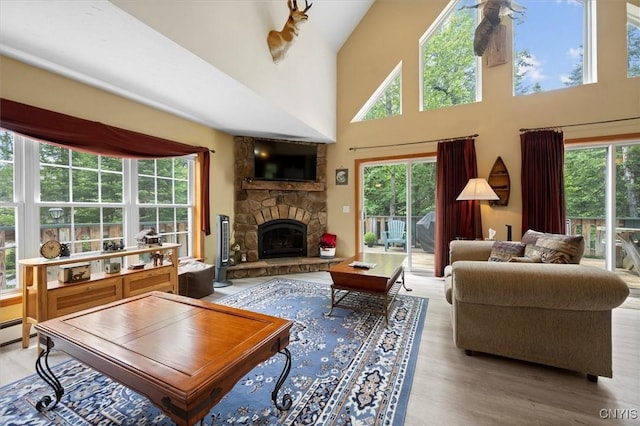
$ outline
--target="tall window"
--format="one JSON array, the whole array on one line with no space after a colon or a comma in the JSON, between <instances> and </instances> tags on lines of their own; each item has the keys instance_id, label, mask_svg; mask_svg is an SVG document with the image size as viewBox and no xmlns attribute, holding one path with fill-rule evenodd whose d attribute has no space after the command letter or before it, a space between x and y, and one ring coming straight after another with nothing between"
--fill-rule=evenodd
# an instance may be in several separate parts
<instances>
[{"instance_id":1,"label":"tall window","mask_svg":"<svg viewBox=\"0 0 640 426\"><path fill-rule=\"evenodd\" d=\"M627 72L628 78L640 76L640 7L627 2L627 49L628 55Z\"/></svg>"},{"instance_id":2,"label":"tall window","mask_svg":"<svg viewBox=\"0 0 640 426\"><path fill-rule=\"evenodd\" d=\"M17 283L16 252L16 228L17 204L15 201L15 160L14 139L12 134L7 132L2 132L0 135L0 291L16 289Z\"/></svg>"},{"instance_id":3,"label":"tall window","mask_svg":"<svg viewBox=\"0 0 640 426\"><path fill-rule=\"evenodd\" d=\"M383 118L402 114L402 101L401 97L402 85L401 75L402 69L402 62L400 62L391 72L371 96L352 120L352 122L362 121Z\"/></svg>"},{"instance_id":4,"label":"tall window","mask_svg":"<svg viewBox=\"0 0 640 426\"><path fill-rule=\"evenodd\" d=\"M190 233L192 228L193 204L194 156L151 160L128 160L85 153L35 141L7 131L0 131L0 290L16 290L18 283L16 259L38 257L39 246L44 242L54 238L69 245L71 254L100 251L106 241L122 241L126 245L135 244L135 236L141 229L154 228L160 235L162 241L182 244L178 252L181 258L192 254ZM32 169L37 173L22 173Z\"/></svg>"},{"instance_id":5,"label":"tall window","mask_svg":"<svg viewBox=\"0 0 640 426\"><path fill-rule=\"evenodd\" d=\"M518 2L527 8L523 16L516 16L514 22L514 95L522 95L596 82L595 23L595 8L593 0L564 0L552 1L522 0Z\"/></svg>"},{"instance_id":6,"label":"tall window","mask_svg":"<svg viewBox=\"0 0 640 426\"><path fill-rule=\"evenodd\" d=\"M147 160L138 160L138 206L140 226L144 228L154 228L166 242L181 243L181 255L188 255L184 250L189 244L189 234L191 227L192 208L189 201L193 198L189 188L193 187L190 183L192 172L192 161L185 158L168 158L170 159Z\"/></svg>"},{"instance_id":7,"label":"tall window","mask_svg":"<svg viewBox=\"0 0 640 426\"><path fill-rule=\"evenodd\" d=\"M479 61L474 54L473 47L473 39L477 18L477 10L468 7L475 5L476 1L468 0L460 0L451 2L420 39L421 65L422 84L421 89L421 110L430 110L450 106L476 102L479 98L478 87L479 76L478 67Z\"/></svg>"}]
</instances>

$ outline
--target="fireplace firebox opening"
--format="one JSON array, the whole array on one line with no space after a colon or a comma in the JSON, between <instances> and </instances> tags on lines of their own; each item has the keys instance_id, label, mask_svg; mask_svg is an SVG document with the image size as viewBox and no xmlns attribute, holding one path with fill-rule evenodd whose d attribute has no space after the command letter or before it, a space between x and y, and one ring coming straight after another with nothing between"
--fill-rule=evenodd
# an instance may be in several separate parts
<instances>
[{"instance_id":1,"label":"fireplace firebox opening","mask_svg":"<svg viewBox=\"0 0 640 426\"><path fill-rule=\"evenodd\" d=\"M285 219L277 219L265 223L258 226L258 255L260 259L287 257L307 256L307 226L303 223L295 220Z\"/></svg>"}]
</instances>

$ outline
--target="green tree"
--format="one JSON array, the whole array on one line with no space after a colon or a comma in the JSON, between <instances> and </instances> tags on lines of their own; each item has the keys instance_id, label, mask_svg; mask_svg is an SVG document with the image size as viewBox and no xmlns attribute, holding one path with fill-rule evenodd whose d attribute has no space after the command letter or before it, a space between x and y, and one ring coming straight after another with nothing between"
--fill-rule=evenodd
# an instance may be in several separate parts
<instances>
[{"instance_id":1,"label":"green tree","mask_svg":"<svg viewBox=\"0 0 640 426\"><path fill-rule=\"evenodd\" d=\"M364 170L364 206L367 216L378 216L401 217L406 216L406 164L396 164L394 165L377 165L367 166ZM411 210L413 216L421 216L435 209L435 162L417 162L411 164L411 191L412 199Z\"/></svg>"},{"instance_id":2,"label":"green tree","mask_svg":"<svg viewBox=\"0 0 640 426\"><path fill-rule=\"evenodd\" d=\"M605 188L606 150L602 148L591 149L569 150L565 152L565 192L567 217L605 217Z\"/></svg>"},{"instance_id":3,"label":"green tree","mask_svg":"<svg viewBox=\"0 0 640 426\"><path fill-rule=\"evenodd\" d=\"M412 212L413 216L422 216L430 212L435 211L436 199L436 162L420 162L418 163L413 163L411 167L412 205Z\"/></svg>"},{"instance_id":4,"label":"green tree","mask_svg":"<svg viewBox=\"0 0 640 426\"><path fill-rule=\"evenodd\" d=\"M605 183L606 169L606 148L588 148L565 151L565 192L568 217L605 218L605 199L606 187ZM640 198L640 184L637 178L640 174L640 145L635 145L616 147L616 213L618 217L636 218L640 216L639 206Z\"/></svg>"},{"instance_id":5,"label":"green tree","mask_svg":"<svg viewBox=\"0 0 640 426\"><path fill-rule=\"evenodd\" d=\"M632 146L621 146L616 149L616 160L617 166L616 170L617 182L616 212L619 217L624 217L635 218L640 217L639 212L640 185L637 178L640 174L640 146L634 145Z\"/></svg>"},{"instance_id":6,"label":"green tree","mask_svg":"<svg viewBox=\"0 0 640 426\"><path fill-rule=\"evenodd\" d=\"M583 64L583 60L582 45L581 47L580 60L576 62L566 82L564 83L566 87L579 86L584 83L583 70L584 69Z\"/></svg>"},{"instance_id":7,"label":"green tree","mask_svg":"<svg viewBox=\"0 0 640 426\"><path fill-rule=\"evenodd\" d=\"M14 188L13 184L14 180L14 166L13 162L14 154L14 148L13 137L11 133L5 131L0 134L0 201L11 202L14 200Z\"/></svg>"},{"instance_id":8,"label":"green tree","mask_svg":"<svg viewBox=\"0 0 640 426\"><path fill-rule=\"evenodd\" d=\"M450 16L449 22L444 24L424 43L422 51L423 75L423 110L429 110L449 106L475 102L476 98L476 60L473 49L473 37L475 26L475 11L467 9L463 10L458 10Z\"/></svg>"},{"instance_id":9,"label":"green tree","mask_svg":"<svg viewBox=\"0 0 640 426\"><path fill-rule=\"evenodd\" d=\"M393 116L401 114L401 74L398 74L392 81L383 93L369 110L362 120L369 120Z\"/></svg>"},{"instance_id":10,"label":"green tree","mask_svg":"<svg viewBox=\"0 0 640 426\"><path fill-rule=\"evenodd\" d=\"M368 216L402 216L406 214L406 192L404 189L406 186L406 176L405 171L407 167L403 164L396 164L394 165L379 165L366 167L364 171L365 204L364 205L365 211ZM397 189L402 187L402 191Z\"/></svg>"},{"instance_id":11,"label":"green tree","mask_svg":"<svg viewBox=\"0 0 640 426\"><path fill-rule=\"evenodd\" d=\"M636 77L640 76L640 28L628 22L627 27L627 40L628 56L627 73L628 77Z\"/></svg>"}]
</instances>

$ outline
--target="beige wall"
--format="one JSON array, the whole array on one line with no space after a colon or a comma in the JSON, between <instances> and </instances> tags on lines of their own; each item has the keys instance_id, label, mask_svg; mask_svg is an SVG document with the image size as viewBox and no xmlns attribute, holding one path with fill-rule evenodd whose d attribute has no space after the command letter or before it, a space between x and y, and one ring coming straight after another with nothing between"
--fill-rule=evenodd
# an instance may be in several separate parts
<instances>
[{"instance_id":1,"label":"beige wall","mask_svg":"<svg viewBox=\"0 0 640 426\"><path fill-rule=\"evenodd\" d=\"M640 116L640 78L626 79L626 2L618 1L598 1L598 83L525 96L512 97L511 66L507 64L482 69L482 102L423 112L419 112L419 39L446 4L446 0L418 1L398 1L377 0L341 50L338 57L337 143L328 147L328 175L332 176L333 170L342 166L350 168L350 182L348 186L337 186L329 178L328 193L328 232L339 235L338 256L352 255L356 249L356 222L359 212L355 204L354 163L356 159L420 153L435 153L436 143L352 151L350 147L376 146L465 136L477 133L476 144L479 176L487 177L496 158L501 155L510 173L512 190L508 207L482 206L484 234L490 226L498 231L497 238L506 239L506 224L513 225L514 238L521 236L520 151L519 129L555 126ZM402 77L403 114L397 117L356 123L349 122L388 74L401 60L403 64ZM640 120L606 124L564 128L565 139L640 132ZM350 213L343 213L343 206L349 206Z\"/></svg>"},{"instance_id":2,"label":"beige wall","mask_svg":"<svg viewBox=\"0 0 640 426\"><path fill-rule=\"evenodd\" d=\"M231 136L207 127L143 105L16 61L0 55L0 97L79 117L192 145L207 147L216 151L211 156L210 180L211 194L212 235L205 238L205 249L206 261L211 263L215 262L215 214L224 214L233 217L233 162L228 160L233 158L233 140Z\"/></svg>"}]
</instances>

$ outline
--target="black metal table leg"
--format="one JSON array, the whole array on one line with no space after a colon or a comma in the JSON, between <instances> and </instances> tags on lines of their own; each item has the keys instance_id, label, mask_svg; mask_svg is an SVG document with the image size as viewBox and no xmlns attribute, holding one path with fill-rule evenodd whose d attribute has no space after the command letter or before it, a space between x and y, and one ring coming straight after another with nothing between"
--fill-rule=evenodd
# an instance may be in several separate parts
<instances>
[{"instance_id":1,"label":"black metal table leg","mask_svg":"<svg viewBox=\"0 0 640 426\"><path fill-rule=\"evenodd\" d=\"M291 356L290 351L286 348L284 348L279 352L286 356L285 364L284 368L277 382L276 383L274 391L272 393L272 400L277 408L282 411L288 411L292 405L292 397L288 394L283 395L282 404L279 404L278 399L278 393L283 384L287 377L291 369Z\"/></svg>"},{"instance_id":2,"label":"black metal table leg","mask_svg":"<svg viewBox=\"0 0 640 426\"><path fill-rule=\"evenodd\" d=\"M64 393L64 390L59 380L56 378L51 369L48 362L48 357L50 352L54 345L52 340L48 337L46 339L46 350L40 353L36 362L36 372L47 384L53 388L55 395L55 401L52 401L51 396L47 395L41 398L36 405L36 409L41 412L50 411L57 405Z\"/></svg>"}]
</instances>

